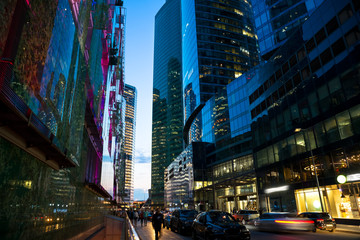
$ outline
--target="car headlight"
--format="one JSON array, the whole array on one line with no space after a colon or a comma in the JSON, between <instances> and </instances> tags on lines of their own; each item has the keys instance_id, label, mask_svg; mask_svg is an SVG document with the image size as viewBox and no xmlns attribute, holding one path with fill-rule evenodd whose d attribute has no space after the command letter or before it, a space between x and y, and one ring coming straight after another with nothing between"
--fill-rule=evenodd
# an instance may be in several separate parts
<instances>
[{"instance_id":1,"label":"car headlight","mask_svg":"<svg viewBox=\"0 0 360 240\"><path fill-rule=\"evenodd\" d=\"M246 228L242 228L241 231L242 232L248 232L250 231Z\"/></svg>"}]
</instances>

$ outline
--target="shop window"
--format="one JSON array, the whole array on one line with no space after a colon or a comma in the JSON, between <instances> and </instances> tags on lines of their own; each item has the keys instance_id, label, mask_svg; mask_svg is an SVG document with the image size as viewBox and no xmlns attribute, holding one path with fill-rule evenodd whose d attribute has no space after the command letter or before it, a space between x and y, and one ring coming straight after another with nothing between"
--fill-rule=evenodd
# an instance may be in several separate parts
<instances>
[{"instance_id":1,"label":"shop window","mask_svg":"<svg viewBox=\"0 0 360 240\"><path fill-rule=\"evenodd\" d=\"M322 41L326 39L327 35L326 37L326 33L323 27L322 29L315 34L315 37L317 45L319 45Z\"/></svg>"},{"instance_id":2,"label":"shop window","mask_svg":"<svg viewBox=\"0 0 360 240\"><path fill-rule=\"evenodd\" d=\"M347 162L349 166L352 170L358 170L359 173L360 167L360 144L355 144L355 145L347 147L345 151L346 152L346 156Z\"/></svg>"},{"instance_id":3,"label":"shop window","mask_svg":"<svg viewBox=\"0 0 360 240\"><path fill-rule=\"evenodd\" d=\"M356 106L349 109L350 114L352 122L353 131L357 134L360 134L360 104Z\"/></svg>"},{"instance_id":4,"label":"shop window","mask_svg":"<svg viewBox=\"0 0 360 240\"><path fill-rule=\"evenodd\" d=\"M322 85L324 86L319 87L317 91L318 93L319 99L319 103L320 109L321 109L323 113L329 110L330 108L330 102L329 93L327 87L327 85Z\"/></svg>"},{"instance_id":5,"label":"shop window","mask_svg":"<svg viewBox=\"0 0 360 240\"><path fill-rule=\"evenodd\" d=\"M307 52L308 53L309 53L316 47L315 42L313 38L309 39L311 40L308 40L306 44L305 44Z\"/></svg>"},{"instance_id":6,"label":"shop window","mask_svg":"<svg viewBox=\"0 0 360 240\"><path fill-rule=\"evenodd\" d=\"M345 35L345 39L348 47L352 46L353 45L358 41L360 40L360 34L359 29L360 28L356 27L354 28Z\"/></svg>"},{"instance_id":7,"label":"shop window","mask_svg":"<svg viewBox=\"0 0 360 240\"><path fill-rule=\"evenodd\" d=\"M329 21L326 25L327 34L329 35L336 30L339 26L336 16L334 18Z\"/></svg>"},{"instance_id":8,"label":"shop window","mask_svg":"<svg viewBox=\"0 0 360 240\"><path fill-rule=\"evenodd\" d=\"M327 133L327 137L330 144L331 143L340 140L340 135L338 129L338 127L336 121L334 117L332 117L324 121L325 129Z\"/></svg>"},{"instance_id":9,"label":"shop window","mask_svg":"<svg viewBox=\"0 0 360 240\"><path fill-rule=\"evenodd\" d=\"M289 67L288 62L286 62L286 63L282 65L282 70L284 75L287 71L288 73Z\"/></svg>"},{"instance_id":10,"label":"shop window","mask_svg":"<svg viewBox=\"0 0 360 240\"><path fill-rule=\"evenodd\" d=\"M300 73L296 73L298 74L294 75L293 79L294 87L300 84L301 82L301 78Z\"/></svg>"},{"instance_id":11,"label":"shop window","mask_svg":"<svg viewBox=\"0 0 360 240\"><path fill-rule=\"evenodd\" d=\"M351 7L349 3L338 15L340 23L343 24L350 18L353 16L353 12Z\"/></svg>"},{"instance_id":12,"label":"shop window","mask_svg":"<svg viewBox=\"0 0 360 240\"><path fill-rule=\"evenodd\" d=\"M300 61L306 57L305 49L302 47L297 53L297 54L299 61Z\"/></svg>"},{"instance_id":13,"label":"shop window","mask_svg":"<svg viewBox=\"0 0 360 240\"><path fill-rule=\"evenodd\" d=\"M294 55L290 58L289 63L291 68L295 66L297 64L297 60L296 55Z\"/></svg>"},{"instance_id":14,"label":"shop window","mask_svg":"<svg viewBox=\"0 0 360 240\"><path fill-rule=\"evenodd\" d=\"M309 94L308 98L308 102L310 107L311 115L314 117L318 116L320 112L319 110L319 106L318 99L316 93L317 92L313 92Z\"/></svg>"},{"instance_id":15,"label":"shop window","mask_svg":"<svg viewBox=\"0 0 360 240\"><path fill-rule=\"evenodd\" d=\"M341 113L336 115L336 119L339 127L340 138L343 139L350 137L354 135L351 124L350 115L348 111L345 111Z\"/></svg>"},{"instance_id":16,"label":"shop window","mask_svg":"<svg viewBox=\"0 0 360 240\"><path fill-rule=\"evenodd\" d=\"M323 65L324 65L333 59L333 58L330 48L328 48L320 54L320 58Z\"/></svg>"},{"instance_id":17,"label":"shop window","mask_svg":"<svg viewBox=\"0 0 360 240\"><path fill-rule=\"evenodd\" d=\"M314 74L318 69L322 68L321 67L320 59L318 58L315 58L310 64L311 70Z\"/></svg>"},{"instance_id":18,"label":"shop window","mask_svg":"<svg viewBox=\"0 0 360 240\"><path fill-rule=\"evenodd\" d=\"M306 80L309 76L310 78L310 70L308 66L307 66L301 70L301 72L303 80Z\"/></svg>"},{"instance_id":19,"label":"shop window","mask_svg":"<svg viewBox=\"0 0 360 240\"><path fill-rule=\"evenodd\" d=\"M290 163L288 163L284 165L283 169L284 173L284 177L285 181L289 183L293 182L292 171L291 172L291 167Z\"/></svg>"},{"instance_id":20,"label":"shop window","mask_svg":"<svg viewBox=\"0 0 360 240\"><path fill-rule=\"evenodd\" d=\"M326 134L325 129L322 122L319 123L314 126L315 137L316 139L317 146L320 147L324 146L326 143Z\"/></svg>"},{"instance_id":21,"label":"shop window","mask_svg":"<svg viewBox=\"0 0 360 240\"><path fill-rule=\"evenodd\" d=\"M332 163L335 170L345 168L347 168L347 163L346 158L344 154L344 149L343 151L342 147L331 152Z\"/></svg>"},{"instance_id":22,"label":"shop window","mask_svg":"<svg viewBox=\"0 0 360 240\"><path fill-rule=\"evenodd\" d=\"M354 6L355 11L359 11L360 9L360 1L358 0L352 0L352 2Z\"/></svg>"},{"instance_id":23,"label":"shop window","mask_svg":"<svg viewBox=\"0 0 360 240\"><path fill-rule=\"evenodd\" d=\"M338 40L333 44L331 46L334 56L337 56L338 55L346 49L345 44L343 40L343 38L341 38Z\"/></svg>"}]
</instances>

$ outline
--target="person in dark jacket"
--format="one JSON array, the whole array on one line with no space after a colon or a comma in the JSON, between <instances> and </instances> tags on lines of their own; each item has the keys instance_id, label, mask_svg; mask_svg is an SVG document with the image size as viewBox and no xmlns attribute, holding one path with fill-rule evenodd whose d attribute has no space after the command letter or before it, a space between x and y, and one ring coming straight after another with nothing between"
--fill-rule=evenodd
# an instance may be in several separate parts
<instances>
[{"instance_id":1,"label":"person in dark jacket","mask_svg":"<svg viewBox=\"0 0 360 240\"><path fill-rule=\"evenodd\" d=\"M156 212L152 217L152 224L155 231L155 240L158 240L160 238L161 234L161 226L163 223L163 215L158 208L157 210L156 208Z\"/></svg>"}]
</instances>

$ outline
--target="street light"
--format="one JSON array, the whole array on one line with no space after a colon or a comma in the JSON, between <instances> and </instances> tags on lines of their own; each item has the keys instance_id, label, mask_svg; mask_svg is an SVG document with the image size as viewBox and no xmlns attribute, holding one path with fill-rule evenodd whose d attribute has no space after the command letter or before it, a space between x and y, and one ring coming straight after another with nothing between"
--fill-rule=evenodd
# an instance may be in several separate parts
<instances>
[{"instance_id":1,"label":"street light","mask_svg":"<svg viewBox=\"0 0 360 240\"><path fill-rule=\"evenodd\" d=\"M321 194L319 182L314 158L311 145L310 142L310 140L307 129L297 128L293 131L297 133L300 132L305 132L306 137L309 144L310 152L312 160L312 163L314 167L315 176L316 180L317 187L320 201L322 212L324 212L324 208L322 199ZM306 148L306 144L305 142L305 146Z\"/></svg>"}]
</instances>

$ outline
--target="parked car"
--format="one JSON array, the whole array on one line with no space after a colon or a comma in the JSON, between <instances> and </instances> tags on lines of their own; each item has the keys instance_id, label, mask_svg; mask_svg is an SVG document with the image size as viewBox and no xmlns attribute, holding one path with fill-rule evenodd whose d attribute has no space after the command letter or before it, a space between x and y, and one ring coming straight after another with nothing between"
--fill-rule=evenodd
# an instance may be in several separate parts
<instances>
[{"instance_id":1,"label":"parked car","mask_svg":"<svg viewBox=\"0 0 360 240\"><path fill-rule=\"evenodd\" d=\"M215 210L212 210L207 212L203 212L198 215L194 221L192 227L192 239L202 239L211 240L220 239L233 240L244 239L248 240L251 238L249 230L243 225L237 221L232 217L229 213Z\"/></svg>"},{"instance_id":2,"label":"parked car","mask_svg":"<svg viewBox=\"0 0 360 240\"><path fill-rule=\"evenodd\" d=\"M165 214L164 215L164 221L163 226L165 229L165 226L168 230L170 228L170 224L171 216L172 216L170 212L169 212Z\"/></svg>"},{"instance_id":3,"label":"parked car","mask_svg":"<svg viewBox=\"0 0 360 240\"><path fill-rule=\"evenodd\" d=\"M191 228L193 222L198 213L196 210L175 210L172 214L170 221L170 225L171 231L176 231L180 233L181 234L185 233L185 231L189 231Z\"/></svg>"},{"instance_id":4,"label":"parked car","mask_svg":"<svg viewBox=\"0 0 360 240\"><path fill-rule=\"evenodd\" d=\"M258 218L260 216L258 211L252 210L241 210L237 213L233 214L233 217L237 220L241 222L245 225L245 224L254 219Z\"/></svg>"},{"instance_id":5,"label":"parked car","mask_svg":"<svg viewBox=\"0 0 360 240\"><path fill-rule=\"evenodd\" d=\"M296 217L296 214L292 214L283 212L275 212L271 213L266 213L262 214L259 218L255 220L254 225L261 231L313 231L314 227L314 221L308 218L300 218Z\"/></svg>"},{"instance_id":6,"label":"parked car","mask_svg":"<svg viewBox=\"0 0 360 240\"><path fill-rule=\"evenodd\" d=\"M314 226L313 232L316 232L317 229L330 231L331 232L335 231L336 227L336 224L335 219L333 219L329 213L321 212L303 212L298 215L299 218L308 218L314 221Z\"/></svg>"}]
</instances>

